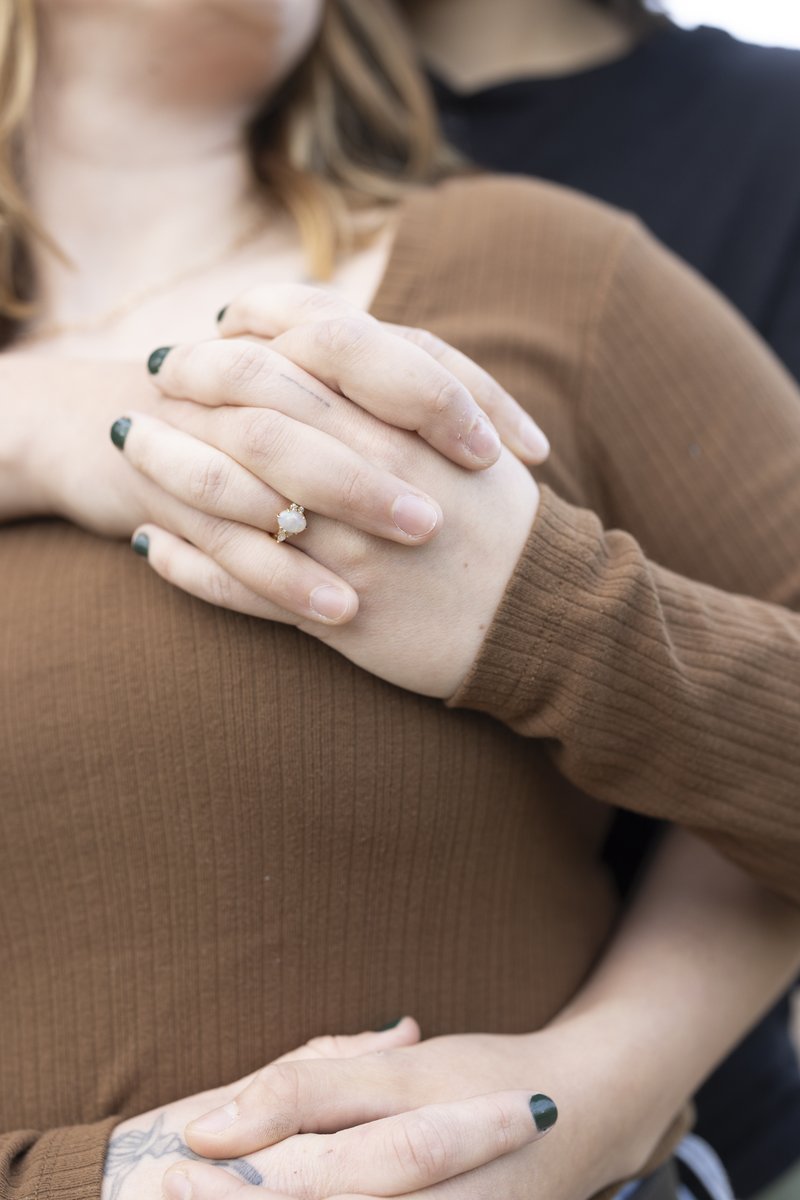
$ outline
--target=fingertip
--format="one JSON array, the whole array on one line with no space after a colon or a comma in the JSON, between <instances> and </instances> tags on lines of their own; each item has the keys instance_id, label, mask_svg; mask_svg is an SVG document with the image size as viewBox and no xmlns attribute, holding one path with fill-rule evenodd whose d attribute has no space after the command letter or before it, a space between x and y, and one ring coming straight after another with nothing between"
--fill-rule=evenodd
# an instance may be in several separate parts
<instances>
[{"instance_id":1,"label":"fingertip","mask_svg":"<svg viewBox=\"0 0 800 1200\"><path fill-rule=\"evenodd\" d=\"M174 347L170 346L163 346L154 350L149 356L147 362L147 368L150 375L154 376L159 373L167 356Z\"/></svg>"},{"instance_id":2,"label":"fingertip","mask_svg":"<svg viewBox=\"0 0 800 1200\"><path fill-rule=\"evenodd\" d=\"M466 439L466 448L481 467L487 467L493 465L500 456L502 449L501 440L494 427L485 416L481 415L476 420Z\"/></svg>"},{"instance_id":3,"label":"fingertip","mask_svg":"<svg viewBox=\"0 0 800 1200\"><path fill-rule=\"evenodd\" d=\"M421 1033L419 1025L413 1017L404 1016L388 1023L376 1031L377 1036L388 1039L392 1044L413 1044L421 1039Z\"/></svg>"},{"instance_id":4,"label":"fingertip","mask_svg":"<svg viewBox=\"0 0 800 1200\"><path fill-rule=\"evenodd\" d=\"M136 531L131 539L131 548L134 553L146 559L148 558L150 549L150 536L144 531Z\"/></svg>"},{"instance_id":5,"label":"fingertip","mask_svg":"<svg viewBox=\"0 0 800 1200\"><path fill-rule=\"evenodd\" d=\"M550 454L551 447L548 439L535 422L526 415L520 425L518 433L520 442L523 448L525 460L534 465L538 465L546 461Z\"/></svg>"},{"instance_id":6,"label":"fingertip","mask_svg":"<svg viewBox=\"0 0 800 1200\"><path fill-rule=\"evenodd\" d=\"M112 442L120 451L124 450L125 443L132 424L132 419L126 416L117 419L112 425L110 429L110 437Z\"/></svg>"},{"instance_id":7,"label":"fingertip","mask_svg":"<svg viewBox=\"0 0 800 1200\"><path fill-rule=\"evenodd\" d=\"M556 1124L558 1117L558 1110L556 1104L549 1096L542 1094L533 1094L529 1101L529 1106L537 1131L541 1134L545 1133Z\"/></svg>"},{"instance_id":8,"label":"fingertip","mask_svg":"<svg viewBox=\"0 0 800 1200\"><path fill-rule=\"evenodd\" d=\"M359 599L356 593L342 585L325 584L314 589L309 595L309 607L312 617L318 622L330 625L343 625L349 623L358 613Z\"/></svg>"}]
</instances>

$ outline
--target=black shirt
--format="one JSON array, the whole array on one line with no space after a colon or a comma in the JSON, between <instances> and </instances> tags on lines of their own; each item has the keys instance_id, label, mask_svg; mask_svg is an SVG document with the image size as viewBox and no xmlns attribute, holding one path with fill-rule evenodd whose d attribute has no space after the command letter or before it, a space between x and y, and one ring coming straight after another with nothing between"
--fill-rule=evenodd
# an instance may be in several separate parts
<instances>
[{"instance_id":1,"label":"black shirt","mask_svg":"<svg viewBox=\"0 0 800 1200\"><path fill-rule=\"evenodd\" d=\"M800 52L744 45L720 30L704 28L689 32L666 25L619 61L565 77L514 80L466 95L433 81L448 138L478 164L497 171L538 176L588 193L636 214L658 237L718 287L757 328L796 377L800 380ZM788 1002L782 1001L702 1089L698 1097L698 1131L716 1147L728 1169L737 1196L748 1198L786 1171L800 1157L800 1070L789 1031ZM642 859L647 839L631 817L619 822L609 854L624 885L633 860Z\"/></svg>"},{"instance_id":2,"label":"black shirt","mask_svg":"<svg viewBox=\"0 0 800 1200\"><path fill-rule=\"evenodd\" d=\"M463 96L439 83L435 84L449 138L479 164L503 172L530 174L579 189L638 215L663 242L709 278L752 322L800 379L800 52L741 44L722 31L705 28L689 32L671 27L657 33L620 61L566 77L513 81Z\"/></svg>"}]
</instances>

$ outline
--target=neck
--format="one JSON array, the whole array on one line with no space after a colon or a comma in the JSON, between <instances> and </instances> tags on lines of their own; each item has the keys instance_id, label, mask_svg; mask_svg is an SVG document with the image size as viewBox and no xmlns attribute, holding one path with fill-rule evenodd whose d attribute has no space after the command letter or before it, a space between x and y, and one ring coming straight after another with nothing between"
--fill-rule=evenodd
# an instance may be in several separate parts
<instances>
[{"instance_id":1,"label":"neck","mask_svg":"<svg viewBox=\"0 0 800 1200\"><path fill-rule=\"evenodd\" d=\"M411 0L408 11L419 42L431 67L448 82L467 90L521 76L538 77L574 72L621 57L633 46L633 32L618 18L586 0L495 0L490 5L484 0Z\"/></svg>"},{"instance_id":2,"label":"neck","mask_svg":"<svg viewBox=\"0 0 800 1200\"><path fill-rule=\"evenodd\" d=\"M81 320L95 315L133 293L223 254L253 226L257 212L241 128L258 100L258 87L251 92L240 81L268 79L263 27L258 38L220 6L196 4L188 37L186 11L173 4L143 6L135 4L63 0L47 5L41 21L41 60L26 159L29 189L39 219L69 259L69 267L41 250L35 264L43 320Z\"/></svg>"}]
</instances>

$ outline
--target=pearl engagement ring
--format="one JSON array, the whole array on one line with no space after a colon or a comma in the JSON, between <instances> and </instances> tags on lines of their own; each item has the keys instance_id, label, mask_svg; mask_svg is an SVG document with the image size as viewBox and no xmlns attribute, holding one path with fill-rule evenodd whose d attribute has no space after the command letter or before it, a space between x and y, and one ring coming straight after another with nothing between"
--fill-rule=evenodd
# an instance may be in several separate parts
<instances>
[{"instance_id":1,"label":"pearl engagement ring","mask_svg":"<svg viewBox=\"0 0 800 1200\"><path fill-rule=\"evenodd\" d=\"M277 520L279 532L274 535L276 541L280 543L302 532L307 526L307 521L304 514L305 510L302 506L292 502L289 507L277 514Z\"/></svg>"}]
</instances>

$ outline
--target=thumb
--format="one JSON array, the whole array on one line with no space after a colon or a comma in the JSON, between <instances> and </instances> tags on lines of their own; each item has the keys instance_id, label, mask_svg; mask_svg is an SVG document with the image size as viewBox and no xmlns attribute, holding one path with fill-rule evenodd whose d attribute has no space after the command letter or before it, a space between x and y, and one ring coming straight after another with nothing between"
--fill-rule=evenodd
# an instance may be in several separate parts
<instances>
[{"instance_id":1,"label":"thumb","mask_svg":"<svg viewBox=\"0 0 800 1200\"><path fill-rule=\"evenodd\" d=\"M353 1059L414 1045L421 1040L420 1027L414 1018L405 1017L382 1030L362 1032L356 1035L324 1036L315 1038L275 1060L265 1067L243 1078L226 1090L229 1097L234 1090L236 1098L190 1122L183 1131L187 1144L195 1153L218 1158L221 1144L228 1141L227 1132L239 1116L239 1101L244 1097L246 1109L262 1109L261 1119L257 1122L265 1128L257 1148L264 1148L298 1131L293 1122L298 1119L292 1105L287 1105L286 1088L294 1089L298 1086L297 1071L302 1071L304 1080L307 1076L307 1062L316 1079L315 1062L325 1072L325 1062ZM312 1104L320 1103L320 1119L336 1121L342 1114L322 1114L326 1105L323 1097L319 1096ZM275 1123L276 1107L287 1120ZM359 1116L351 1119L344 1119L344 1124L355 1123L364 1117ZM272 1084L278 1085L282 1103L272 1089ZM296 1072L291 1065L298 1064Z\"/></svg>"}]
</instances>

